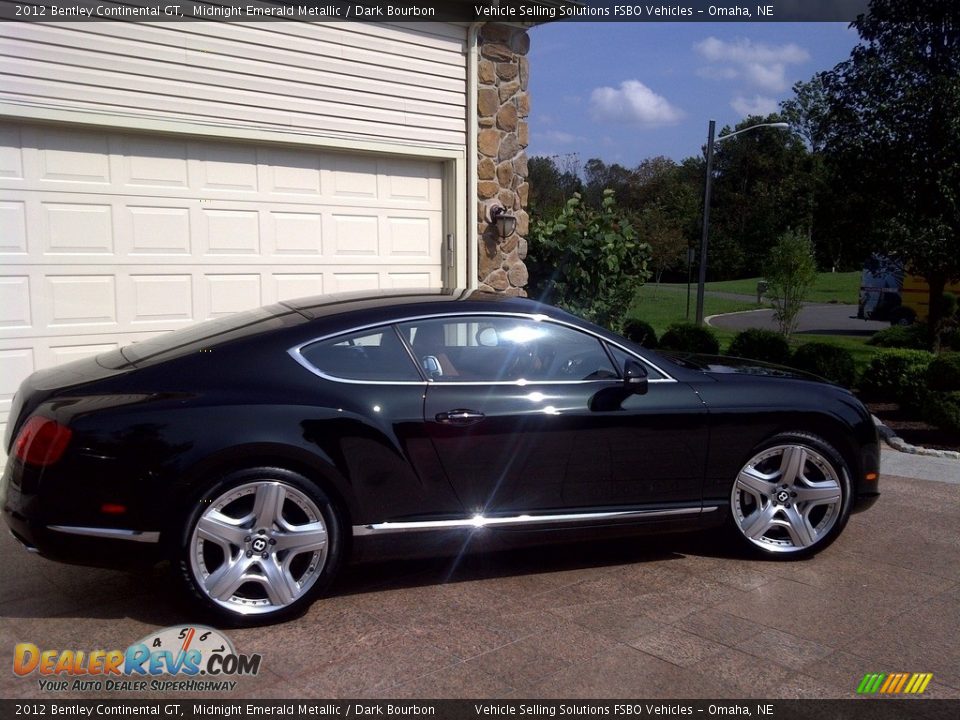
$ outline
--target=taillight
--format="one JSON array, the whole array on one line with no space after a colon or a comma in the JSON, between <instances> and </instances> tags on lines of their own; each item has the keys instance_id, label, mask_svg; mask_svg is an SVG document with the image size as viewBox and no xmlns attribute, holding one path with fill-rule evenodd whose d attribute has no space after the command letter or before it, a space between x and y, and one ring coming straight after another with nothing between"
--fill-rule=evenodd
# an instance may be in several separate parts
<instances>
[{"instance_id":1,"label":"taillight","mask_svg":"<svg viewBox=\"0 0 960 720\"><path fill-rule=\"evenodd\" d=\"M38 416L33 416L24 425L18 434L15 446L15 458L26 464L44 466L54 464L60 459L67 447L72 435L70 428L46 417Z\"/></svg>"}]
</instances>

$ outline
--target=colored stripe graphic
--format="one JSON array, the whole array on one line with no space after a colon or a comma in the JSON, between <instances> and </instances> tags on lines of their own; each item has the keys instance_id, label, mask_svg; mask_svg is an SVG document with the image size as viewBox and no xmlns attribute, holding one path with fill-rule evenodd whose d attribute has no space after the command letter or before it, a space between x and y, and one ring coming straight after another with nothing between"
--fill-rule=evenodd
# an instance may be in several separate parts
<instances>
[{"instance_id":1,"label":"colored stripe graphic","mask_svg":"<svg viewBox=\"0 0 960 720\"><path fill-rule=\"evenodd\" d=\"M918 694L923 693L933 677L932 673L867 673L863 677L856 690L857 694Z\"/></svg>"}]
</instances>

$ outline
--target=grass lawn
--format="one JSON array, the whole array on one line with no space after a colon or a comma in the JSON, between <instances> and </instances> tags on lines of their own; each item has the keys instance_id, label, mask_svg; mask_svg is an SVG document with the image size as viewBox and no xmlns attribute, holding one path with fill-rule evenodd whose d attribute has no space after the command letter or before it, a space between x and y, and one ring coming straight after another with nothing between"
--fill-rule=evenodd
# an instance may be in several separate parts
<instances>
[{"instance_id":1,"label":"grass lawn","mask_svg":"<svg viewBox=\"0 0 960 720\"><path fill-rule=\"evenodd\" d=\"M857 304L859 300L859 290L861 275L859 271L842 273L819 273L807 299L808 302L836 302L846 304ZM707 290L728 292L755 296L757 283L760 278L750 278L746 279L714 282L708 282L705 286Z\"/></svg>"},{"instance_id":2,"label":"grass lawn","mask_svg":"<svg viewBox=\"0 0 960 720\"><path fill-rule=\"evenodd\" d=\"M646 321L652 325L658 336L662 335L670 324L686 321L686 286L662 285L658 289L655 284L646 284L638 290L628 316ZM706 317L715 314L757 309L755 304L708 296L704 297L704 313ZM711 328L720 341L722 349L727 346L736 333L718 328ZM690 309L690 321L694 322L696 311L696 289L692 287Z\"/></svg>"}]
</instances>

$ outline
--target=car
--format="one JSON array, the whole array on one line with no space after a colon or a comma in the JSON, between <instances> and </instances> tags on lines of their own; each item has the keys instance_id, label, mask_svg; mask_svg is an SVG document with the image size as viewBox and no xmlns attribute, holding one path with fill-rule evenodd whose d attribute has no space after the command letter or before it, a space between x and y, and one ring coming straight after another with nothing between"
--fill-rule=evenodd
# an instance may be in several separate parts
<instances>
[{"instance_id":1,"label":"car","mask_svg":"<svg viewBox=\"0 0 960 720\"><path fill-rule=\"evenodd\" d=\"M328 587L346 560L462 550L473 538L497 545L726 526L746 547L767 558L798 558L823 549L837 537L853 511L867 508L878 496L879 444L872 417L850 391L812 376L748 360L655 353L545 303L482 292L438 289L330 295L280 303L190 326L87 359L37 372L24 381L14 399L6 440L9 457L3 476L3 514L15 538L29 549L66 562L113 566L167 560L189 595L213 619L229 626L271 622L295 616Z\"/></svg>"}]
</instances>

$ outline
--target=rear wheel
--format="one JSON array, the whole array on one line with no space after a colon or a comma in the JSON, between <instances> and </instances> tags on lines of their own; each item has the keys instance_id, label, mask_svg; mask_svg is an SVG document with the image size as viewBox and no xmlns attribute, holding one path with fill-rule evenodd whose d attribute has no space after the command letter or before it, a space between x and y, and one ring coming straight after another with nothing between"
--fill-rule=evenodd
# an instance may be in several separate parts
<instances>
[{"instance_id":1,"label":"rear wheel","mask_svg":"<svg viewBox=\"0 0 960 720\"><path fill-rule=\"evenodd\" d=\"M916 313L909 308L901 306L890 312L890 321L891 325L902 326L911 326L916 320Z\"/></svg>"},{"instance_id":2,"label":"rear wheel","mask_svg":"<svg viewBox=\"0 0 960 720\"><path fill-rule=\"evenodd\" d=\"M832 542L845 525L849 512L851 495L849 471L841 455L820 437L804 433L789 433L775 437L760 447L741 469L734 483L731 495L731 518L737 534L753 550L767 556L782 558L805 556L819 551Z\"/></svg>"},{"instance_id":3,"label":"rear wheel","mask_svg":"<svg viewBox=\"0 0 960 720\"><path fill-rule=\"evenodd\" d=\"M342 544L340 523L334 505L325 493L300 474L280 468L254 468L229 474L210 488L185 522L177 560L179 572L194 599L221 622L236 625L249 625L286 619L304 610L312 598L330 583L339 564Z\"/></svg>"}]
</instances>

